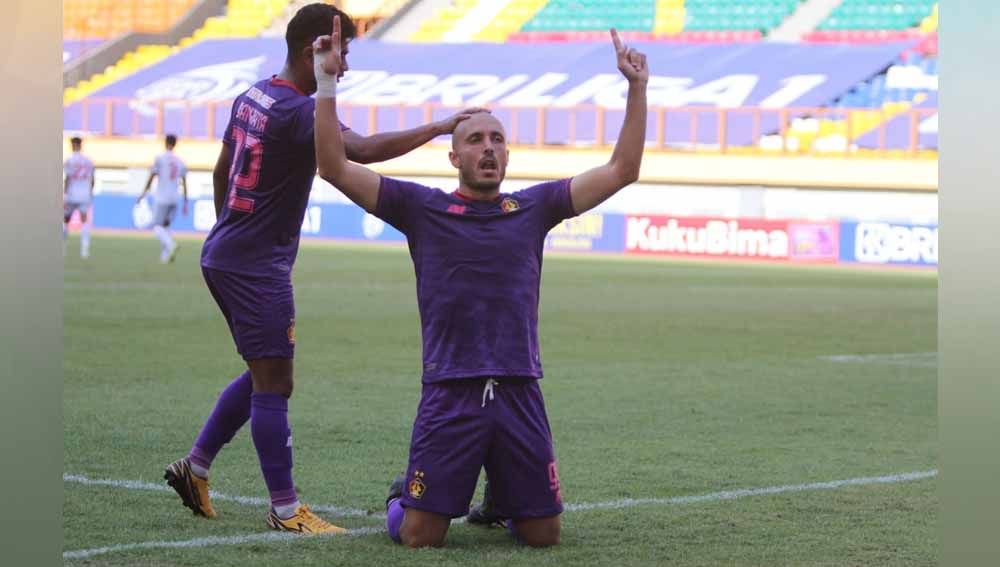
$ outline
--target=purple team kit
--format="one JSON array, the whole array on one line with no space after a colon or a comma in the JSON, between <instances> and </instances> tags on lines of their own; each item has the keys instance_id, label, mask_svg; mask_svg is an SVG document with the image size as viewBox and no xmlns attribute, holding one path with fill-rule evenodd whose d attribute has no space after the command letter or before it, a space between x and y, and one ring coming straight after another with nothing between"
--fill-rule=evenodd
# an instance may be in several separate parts
<instances>
[{"instance_id":1,"label":"purple team kit","mask_svg":"<svg viewBox=\"0 0 1000 567\"><path fill-rule=\"evenodd\" d=\"M423 391L412 434L410 458L403 495L403 505L451 517L466 515L481 468L484 464L499 516L525 518L554 516L563 510L551 435L537 378L543 377L536 329L543 246L546 233L564 219L574 216L567 179L544 183L486 202L468 200L456 192L451 194L413 183L382 177L376 215L406 234L415 271L423 340Z\"/></svg>"},{"instance_id":2,"label":"purple team kit","mask_svg":"<svg viewBox=\"0 0 1000 567\"><path fill-rule=\"evenodd\" d=\"M260 81L234 101L232 115L223 140L233 151L229 191L222 212L204 244L201 261L205 279L228 323L240 355L246 360L265 358L292 358L294 353L294 308L291 272L297 255L301 225L316 171L313 134L315 101L289 82L273 78Z\"/></svg>"},{"instance_id":3,"label":"purple team kit","mask_svg":"<svg viewBox=\"0 0 1000 567\"><path fill-rule=\"evenodd\" d=\"M487 202L467 200L460 195L383 177L375 214L406 234L414 265L423 335L423 392L413 432L403 505L452 517L466 515L481 468L485 465L499 514L516 518L545 517L560 514L562 505L556 461L538 379L543 377L536 329L543 242L548 231L564 219L574 216L567 179L537 185ZM228 193L220 217L205 242L201 261L204 277L230 328L240 355L246 360L294 357L294 311L291 274L298 248L301 223L316 170L313 137L315 101L288 82L273 78L261 81L237 99L223 140L234 152Z\"/></svg>"}]
</instances>

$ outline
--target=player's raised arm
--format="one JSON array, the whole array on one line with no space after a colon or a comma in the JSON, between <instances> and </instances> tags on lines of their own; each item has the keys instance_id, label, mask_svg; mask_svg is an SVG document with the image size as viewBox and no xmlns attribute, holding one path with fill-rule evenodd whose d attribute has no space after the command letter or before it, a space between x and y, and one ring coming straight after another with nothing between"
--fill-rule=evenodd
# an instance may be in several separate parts
<instances>
[{"instance_id":1,"label":"player's raised arm","mask_svg":"<svg viewBox=\"0 0 1000 567\"><path fill-rule=\"evenodd\" d=\"M379 174L360 165L348 161L344 140L336 113L336 83L342 64L340 31L340 17L335 15L332 36L319 36L314 43L314 61L317 86L314 136L318 171L320 176L338 189L354 202L370 213L376 209L381 178Z\"/></svg>"},{"instance_id":2,"label":"player's raised arm","mask_svg":"<svg viewBox=\"0 0 1000 567\"><path fill-rule=\"evenodd\" d=\"M443 120L402 131L378 133L368 136L363 136L351 130L343 131L346 153L349 160L364 164L385 161L405 154L425 144L438 136L451 134L459 122L476 113L489 111L482 108L468 108Z\"/></svg>"},{"instance_id":3,"label":"player's raised arm","mask_svg":"<svg viewBox=\"0 0 1000 567\"><path fill-rule=\"evenodd\" d=\"M592 169L574 177L570 187L571 198L574 211L579 214L595 207L624 187L638 179L645 141L647 113L646 90L649 74L645 55L622 44L616 30L612 29L611 34L616 55L618 68L628 81L628 90L625 119L612 155L608 163Z\"/></svg>"}]
</instances>

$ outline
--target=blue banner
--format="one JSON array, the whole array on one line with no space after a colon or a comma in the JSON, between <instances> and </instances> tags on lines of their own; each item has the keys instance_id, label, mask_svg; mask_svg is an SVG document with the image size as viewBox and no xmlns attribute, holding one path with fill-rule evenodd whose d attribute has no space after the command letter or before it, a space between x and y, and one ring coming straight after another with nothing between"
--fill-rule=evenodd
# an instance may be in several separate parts
<instances>
[{"instance_id":1,"label":"blue banner","mask_svg":"<svg viewBox=\"0 0 1000 567\"><path fill-rule=\"evenodd\" d=\"M912 118L910 112L906 111L894 117L885 123L884 143L886 148L908 149L911 145ZM938 149L938 112L918 115L916 123L917 134L916 149ZM880 147L880 132L883 127L876 127L858 138L857 143L862 147L876 149ZM921 102L911 105L915 109L938 109L938 93L934 91L919 94Z\"/></svg>"},{"instance_id":2,"label":"blue banner","mask_svg":"<svg viewBox=\"0 0 1000 567\"><path fill-rule=\"evenodd\" d=\"M607 108L605 137L615 136L623 117L627 84L616 68L610 43L505 44L406 44L361 40L352 44L349 70L337 88L344 121L360 133L369 134L368 104L380 107L374 118L374 130L387 131L423 124L425 117L419 109L402 110L398 106L437 103L450 107L492 104L533 109L497 111L509 130L517 129L516 143L534 143L540 134L546 143L593 142L598 131L594 109L571 112L568 108L583 105ZM719 126L715 109L754 106L767 110L756 124L750 113L730 113L725 124L729 144L749 144L754 134L778 129L778 109L789 107L819 107L830 103L858 83L884 70L909 43L893 43L865 46L770 43L695 45L638 42L634 46L647 53L651 73L647 96L650 107L701 107L705 112L669 114L663 136L666 144L687 143L693 136L698 143L718 144ZM122 103L92 105L87 108L87 128L103 128L110 111L113 134L154 133L158 103L183 99L184 103L165 106L164 129L187 136L220 136L228 119L228 102L259 79L279 72L285 60L285 41L281 38L206 40L95 92L93 97L123 97ZM64 127L69 130L83 129L83 105L76 103L65 108ZM657 129L651 113L648 137L655 140ZM442 108L432 118L441 118L452 111ZM544 108L544 125L540 125L537 107ZM219 108L205 109L205 103L220 102ZM345 104L366 105L347 111Z\"/></svg>"},{"instance_id":3,"label":"blue banner","mask_svg":"<svg viewBox=\"0 0 1000 567\"><path fill-rule=\"evenodd\" d=\"M356 206L343 204L313 203L308 206L301 230L302 237L334 238L365 241L404 242L405 238L400 232ZM93 227L132 230L150 229L153 218L153 205L148 197L137 205L134 197L122 195L97 195L94 200L93 213ZM216 221L214 202L210 199L197 199L190 201L188 215L183 214L179 205L171 228L180 231L191 231L207 233Z\"/></svg>"},{"instance_id":4,"label":"blue banner","mask_svg":"<svg viewBox=\"0 0 1000 567\"><path fill-rule=\"evenodd\" d=\"M105 40L63 40L63 63L65 64L72 61L85 54L90 50L102 44Z\"/></svg>"},{"instance_id":5,"label":"blue banner","mask_svg":"<svg viewBox=\"0 0 1000 567\"><path fill-rule=\"evenodd\" d=\"M623 253L625 245L625 214L616 214L586 213L578 217L567 219L550 231L545 241L546 250L581 252L612 252Z\"/></svg>"},{"instance_id":6,"label":"blue banner","mask_svg":"<svg viewBox=\"0 0 1000 567\"><path fill-rule=\"evenodd\" d=\"M938 266L938 227L934 225L919 225L879 222L842 222L840 226L840 261L846 263L855 263L881 265Z\"/></svg>"}]
</instances>

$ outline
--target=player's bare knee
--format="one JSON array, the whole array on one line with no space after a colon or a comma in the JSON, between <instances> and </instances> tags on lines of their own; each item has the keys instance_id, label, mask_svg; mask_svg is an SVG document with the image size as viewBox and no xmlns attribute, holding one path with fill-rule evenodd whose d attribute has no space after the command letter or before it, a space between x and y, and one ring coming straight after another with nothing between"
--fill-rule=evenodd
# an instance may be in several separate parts
<instances>
[{"instance_id":1,"label":"player's bare knee","mask_svg":"<svg viewBox=\"0 0 1000 567\"><path fill-rule=\"evenodd\" d=\"M558 517L550 518L536 519L520 521L515 524L515 530L520 541L526 545L533 547L549 547L559 545L561 533L561 523Z\"/></svg>"},{"instance_id":2,"label":"player's bare knee","mask_svg":"<svg viewBox=\"0 0 1000 567\"><path fill-rule=\"evenodd\" d=\"M400 529L400 539L403 545L411 548L432 547L443 547L446 534L446 530L442 530L434 526L424 524L412 525L408 526L404 523Z\"/></svg>"}]
</instances>

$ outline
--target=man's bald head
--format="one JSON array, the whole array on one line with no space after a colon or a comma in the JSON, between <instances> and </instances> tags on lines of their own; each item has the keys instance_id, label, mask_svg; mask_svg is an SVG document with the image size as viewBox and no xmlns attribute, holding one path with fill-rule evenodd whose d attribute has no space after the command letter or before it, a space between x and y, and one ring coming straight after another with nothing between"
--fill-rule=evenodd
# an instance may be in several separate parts
<instances>
[{"instance_id":1,"label":"man's bald head","mask_svg":"<svg viewBox=\"0 0 1000 567\"><path fill-rule=\"evenodd\" d=\"M452 145L453 149L457 149L460 141L467 137L473 132L498 132L506 139L505 130L502 123L492 114L485 112L472 114L469 118L458 123L452 134Z\"/></svg>"}]
</instances>

